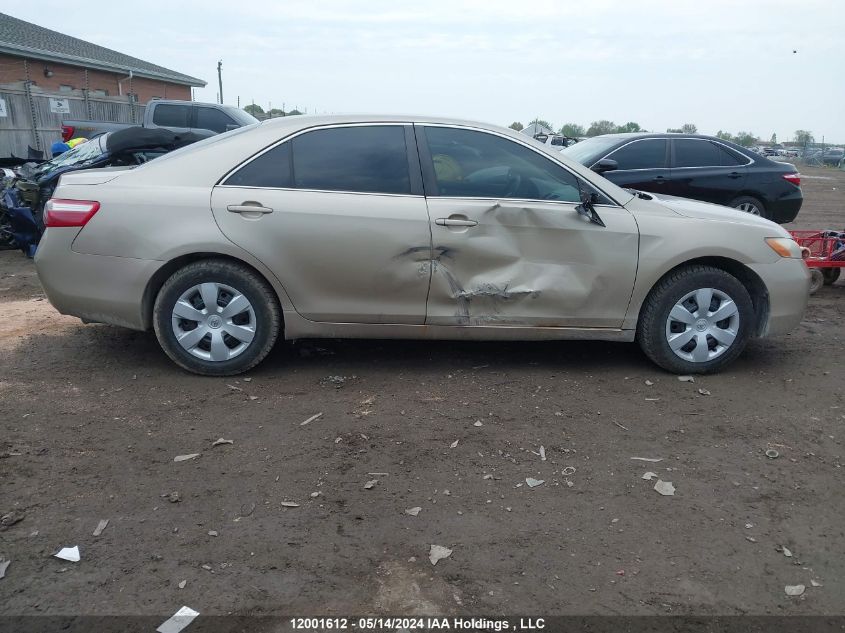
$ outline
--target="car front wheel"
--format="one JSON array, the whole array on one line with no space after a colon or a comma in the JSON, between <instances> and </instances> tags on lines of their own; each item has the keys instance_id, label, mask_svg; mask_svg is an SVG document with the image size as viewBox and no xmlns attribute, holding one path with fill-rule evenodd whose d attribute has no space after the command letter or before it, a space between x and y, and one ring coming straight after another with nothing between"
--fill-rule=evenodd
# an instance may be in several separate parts
<instances>
[{"instance_id":1,"label":"car front wheel","mask_svg":"<svg viewBox=\"0 0 845 633\"><path fill-rule=\"evenodd\" d=\"M245 266L225 260L204 260L192 263L177 271L164 283L156 298L153 316L154 328L161 347L171 359L186 370L203 375L226 376L241 373L255 366L268 354L276 340L280 327L279 307L272 289L256 274Z\"/></svg>"},{"instance_id":2,"label":"car front wheel","mask_svg":"<svg viewBox=\"0 0 845 633\"><path fill-rule=\"evenodd\" d=\"M637 338L644 352L656 364L669 371L683 374L716 372L730 363L743 351L753 327L754 311L750 296L743 284L727 272L713 267L696 265L674 271L659 282L652 290L644 304L638 325Z\"/></svg>"}]
</instances>

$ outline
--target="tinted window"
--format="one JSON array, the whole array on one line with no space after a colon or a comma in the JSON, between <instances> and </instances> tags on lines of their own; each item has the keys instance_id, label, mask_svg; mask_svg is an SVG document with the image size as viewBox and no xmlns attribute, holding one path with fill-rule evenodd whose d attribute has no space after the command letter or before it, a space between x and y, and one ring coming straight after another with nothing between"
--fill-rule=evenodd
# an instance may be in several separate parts
<instances>
[{"instance_id":1,"label":"tinted window","mask_svg":"<svg viewBox=\"0 0 845 633\"><path fill-rule=\"evenodd\" d=\"M716 146L719 150L721 162L720 164L724 166L730 166L745 165L748 161L746 158L741 156L735 152L723 146L717 145Z\"/></svg>"},{"instance_id":2,"label":"tinted window","mask_svg":"<svg viewBox=\"0 0 845 633\"><path fill-rule=\"evenodd\" d=\"M578 183L575 176L557 164L534 151L515 142L488 133L450 128L426 127L425 133L432 159L436 182L441 196L536 199L578 202L580 198Z\"/></svg>"},{"instance_id":3,"label":"tinted window","mask_svg":"<svg viewBox=\"0 0 845 633\"><path fill-rule=\"evenodd\" d=\"M281 144L259 156L239 169L225 181L224 185L283 188L291 187L290 143L286 142Z\"/></svg>"},{"instance_id":4,"label":"tinted window","mask_svg":"<svg viewBox=\"0 0 845 633\"><path fill-rule=\"evenodd\" d=\"M189 127L189 115L191 106L181 105L155 104L154 108L153 117L153 123L158 126L165 127L180 127L184 128Z\"/></svg>"},{"instance_id":5,"label":"tinted window","mask_svg":"<svg viewBox=\"0 0 845 633\"><path fill-rule=\"evenodd\" d=\"M362 126L317 130L303 134L292 140L294 185L298 188L321 190L405 194L410 193L410 180L404 128L400 126Z\"/></svg>"},{"instance_id":6,"label":"tinted window","mask_svg":"<svg viewBox=\"0 0 845 633\"><path fill-rule=\"evenodd\" d=\"M685 139L674 140L675 158L674 167L690 167L719 166L722 160L720 150L716 145L705 140Z\"/></svg>"},{"instance_id":7,"label":"tinted window","mask_svg":"<svg viewBox=\"0 0 845 633\"><path fill-rule=\"evenodd\" d=\"M611 153L606 157L617 161L619 170L638 169L653 169L666 167L666 151L667 141L663 139L648 139L632 142Z\"/></svg>"},{"instance_id":8,"label":"tinted window","mask_svg":"<svg viewBox=\"0 0 845 633\"><path fill-rule=\"evenodd\" d=\"M196 107L196 123L194 127L202 129L206 129L221 133L227 131L227 125L235 125L235 121L222 111L213 108L203 107Z\"/></svg>"}]
</instances>

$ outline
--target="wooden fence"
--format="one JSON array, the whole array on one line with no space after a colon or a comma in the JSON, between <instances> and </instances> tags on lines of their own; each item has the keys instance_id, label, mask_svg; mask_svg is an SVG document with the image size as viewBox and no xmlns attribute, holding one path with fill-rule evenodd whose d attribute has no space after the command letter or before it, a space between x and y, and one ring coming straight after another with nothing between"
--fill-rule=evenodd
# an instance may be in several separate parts
<instances>
[{"instance_id":1,"label":"wooden fence","mask_svg":"<svg viewBox=\"0 0 845 633\"><path fill-rule=\"evenodd\" d=\"M27 157L28 148L43 152L46 159L50 157L49 149L52 143L61 139L61 127L63 120L89 119L125 123L140 123L143 119L144 106L130 101L127 96L117 97L92 96L85 91L75 91L71 93L48 93L24 86L19 88L0 87L0 157ZM57 105L65 105L69 112L57 112Z\"/></svg>"}]
</instances>

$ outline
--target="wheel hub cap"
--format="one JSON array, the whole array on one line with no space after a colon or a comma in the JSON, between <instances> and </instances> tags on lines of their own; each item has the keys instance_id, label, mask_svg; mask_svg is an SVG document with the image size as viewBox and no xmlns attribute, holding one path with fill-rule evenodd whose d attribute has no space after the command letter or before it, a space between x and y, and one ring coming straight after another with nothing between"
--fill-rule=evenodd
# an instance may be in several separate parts
<instances>
[{"instance_id":1,"label":"wheel hub cap","mask_svg":"<svg viewBox=\"0 0 845 633\"><path fill-rule=\"evenodd\" d=\"M710 288L702 288L686 294L673 307L667 319L665 331L668 345L676 355L685 360L695 363L702 363L714 360L723 354L732 346L739 331L739 309L731 297L721 290Z\"/></svg>"},{"instance_id":2,"label":"wheel hub cap","mask_svg":"<svg viewBox=\"0 0 845 633\"><path fill-rule=\"evenodd\" d=\"M172 331L181 347L192 355L203 360L217 362L229 360L242 354L251 344L256 332L256 317L254 309L246 296L236 289L224 284L210 282L196 285L185 291L176 302L172 309Z\"/></svg>"}]
</instances>

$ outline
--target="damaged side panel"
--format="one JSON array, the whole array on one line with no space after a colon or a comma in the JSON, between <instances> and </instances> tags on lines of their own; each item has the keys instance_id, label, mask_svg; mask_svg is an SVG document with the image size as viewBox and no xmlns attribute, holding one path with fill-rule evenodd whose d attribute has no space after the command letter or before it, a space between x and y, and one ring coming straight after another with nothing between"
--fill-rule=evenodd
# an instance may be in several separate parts
<instances>
[{"instance_id":1,"label":"damaged side panel","mask_svg":"<svg viewBox=\"0 0 845 633\"><path fill-rule=\"evenodd\" d=\"M429 215L432 219L433 254L426 324L433 325L603 327L620 328L630 299L637 271L638 232L634 218L622 207L602 207L598 209L607 226L602 228L578 215L573 204L541 201L428 198ZM435 221L452 217L476 221L474 226L442 226Z\"/></svg>"}]
</instances>

